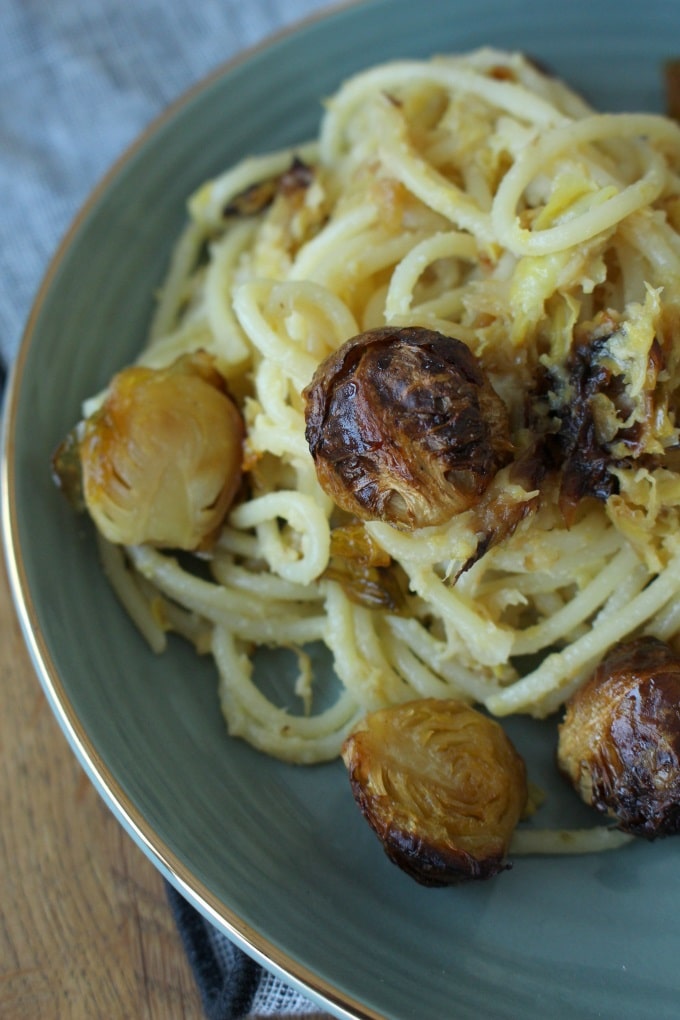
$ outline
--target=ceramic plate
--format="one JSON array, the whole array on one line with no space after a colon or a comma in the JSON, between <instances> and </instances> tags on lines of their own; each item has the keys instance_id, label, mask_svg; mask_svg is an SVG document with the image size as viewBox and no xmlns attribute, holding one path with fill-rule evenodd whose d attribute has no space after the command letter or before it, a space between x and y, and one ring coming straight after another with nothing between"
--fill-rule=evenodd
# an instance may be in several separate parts
<instances>
[{"instance_id":1,"label":"ceramic plate","mask_svg":"<svg viewBox=\"0 0 680 1020\"><path fill-rule=\"evenodd\" d=\"M322 101L353 71L384 59L465 50L483 44L522 49L564 76L601 109L662 108L662 61L680 51L680 8L668 0L576 0L559 4L499 0L370 0L307 23L224 69L176 105L117 166L87 204L58 254L38 297L19 356L6 406L3 508L10 574L22 622L39 675L69 741L108 804L155 864L196 906L260 960L286 976L338 1017L409 1018L603 1018L678 1017L680 910L676 843L637 844L602 856L518 859L513 870L488 883L447 890L422 889L390 864L354 806L341 764L299 769L270 760L227 736L218 708L213 666L177 640L163 657L151 655L119 607L101 574L89 526L73 516L49 479L49 453L79 415L81 398L98 390L139 349L173 240L184 220L185 198L203 180L245 155L309 138L318 128ZM591 818L554 777L554 725L519 720L509 726L534 778L551 792L542 822L583 824Z\"/></svg>"}]
</instances>

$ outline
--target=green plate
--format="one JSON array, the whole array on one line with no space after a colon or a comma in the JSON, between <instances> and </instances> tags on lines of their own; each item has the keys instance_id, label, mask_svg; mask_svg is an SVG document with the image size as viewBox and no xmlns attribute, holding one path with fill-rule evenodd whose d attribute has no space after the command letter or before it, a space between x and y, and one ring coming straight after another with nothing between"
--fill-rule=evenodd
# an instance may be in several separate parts
<instances>
[{"instance_id":1,"label":"green plate","mask_svg":"<svg viewBox=\"0 0 680 1020\"><path fill-rule=\"evenodd\" d=\"M107 803L154 863L201 911L252 953L341 1017L438 1018L676 1018L680 1013L680 901L676 842L641 843L601 856L519 859L513 870L488 883L447 890L422 889L390 864L354 806L341 764L301 769L280 764L227 737L218 708L213 666L177 640L164 657L149 653L103 581L88 522L74 518L49 479L49 453L79 415L81 398L98 390L139 349L172 242L184 220L185 198L199 182L245 155L306 139L318 129L322 101L351 72L383 59L468 49L483 44L522 49L567 78L602 109L661 109L661 62L680 49L680 6L670 0L573 0L560 4L514 0L370 0L311 22L246 56L194 90L153 127L98 188L67 237L40 291L15 368L6 405L4 438L3 521L13 591L35 666L66 736ZM591 818L554 776L554 725L516 719L510 728L536 779L551 791L543 823L587 823Z\"/></svg>"}]
</instances>

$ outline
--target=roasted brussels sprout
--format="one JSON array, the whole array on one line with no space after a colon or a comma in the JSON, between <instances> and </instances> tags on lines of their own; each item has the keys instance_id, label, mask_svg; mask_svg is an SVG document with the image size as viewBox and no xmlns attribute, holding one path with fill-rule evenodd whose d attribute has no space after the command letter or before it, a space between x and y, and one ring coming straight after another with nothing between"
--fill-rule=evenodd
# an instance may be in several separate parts
<instances>
[{"instance_id":1,"label":"roasted brussels sprout","mask_svg":"<svg viewBox=\"0 0 680 1020\"><path fill-rule=\"evenodd\" d=\"M398 866L422 885L438 886L491 877L510 866L505 860L513 833L526 805L528 796L525 764L498 723L458 700L421 699L368 714L345 742L342 753L355 799L367 821L381 841L386 854Z\"/></svg>"},{"instance_id":2,"label":"roasted brussels sprout","mask_svg":"<svg viewBox=\"0 0 680 1020\"><path fill-rule=\"evenodd\" d=\"M306 402L306 436L320 483L338 506L364 520L382 520L407 530L441 523L477 504L499 468L511 459L508 412L472 351L461 341L421 327L374 329L349 340L320 365L304 394Z\"/></svg>"},{"instance_id":3,"label":"roasted brussels sprout","mask_svg":"<svg viewBox=\"0 0 680 1020\"><path fill-rule=\"evenodd\" d=\"M165 370L136 366L124 369L113 378L102 406L66 438L52 460L57 479L73 499L74 456L79 459L83 502L101 533L114 544L145 544L191 550L207 545L221 524L241 483L243 421L210 354L198 352L183 356Z\"/></svg>"},{"instance_id":4,"label":"roasted brussels sprout","mask_svg":"<svg viewBox=\"0 0 680 1020\"><path fill-rule=\"evenodd\" d=\"M642 637L616 646L608 653L589 679L570 700L559 729L558 765L586 803L616 820L620 830L650 839L680 832L680 659L668 645L652 637Z\"/></svg>"}]
</instances>

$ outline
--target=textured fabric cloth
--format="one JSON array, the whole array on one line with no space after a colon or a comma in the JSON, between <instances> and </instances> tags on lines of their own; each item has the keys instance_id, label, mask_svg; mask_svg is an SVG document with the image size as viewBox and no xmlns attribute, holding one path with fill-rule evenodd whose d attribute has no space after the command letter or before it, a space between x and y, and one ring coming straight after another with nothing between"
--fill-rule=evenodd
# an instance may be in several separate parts
<instances>
[{"instance_id":1,"label":"textured fabric cloth","mask_svg":"<svg viewBox=\"0 0 680 1020\"><path fill-rule=\"evenodd\" d=\"M33 297L61 238L96 182L156 115L190 86L239 51L325 6L326 0L144 0L1 0L0 5L0 266L0 385L16 352ZM200 990L206 1014L212 1020L286 1016L319 1017L317 1006L259 966L215 929L173 890L169 889L170 903Z\"/></svg>"},{"instance_id":2,"label":"textured fabric cloth","mask_svg":"<svg viewBox=\"0 0 680 1020\"><path fill-rule=\"evenodd\" d=\"M155 116L187 88L242 49L258 43L273 32L325 7L326 0L139 0L3 0L0 4L0 192L3 197L0 225L0 353L9 360L15 352L31 302L54 249L94 185Z\"/></svg>"},{"instance_id":3,"label":"textured fabric cloth","mask_svg":"<svg viewBox=\"0 0 680 1020\"><path fill-rule=\"evenodd\" d=\"M280 979L261 967L241 951L187 903L175 889L168 884L167 893L188 957L197 979L206 1015L210 1020L238 1017L244 1020L260 1020L260 1018L303 1017L307 1020L324 1020L328 1015L320 1011L316 1005Z\"/></svg>"}]
</instances>

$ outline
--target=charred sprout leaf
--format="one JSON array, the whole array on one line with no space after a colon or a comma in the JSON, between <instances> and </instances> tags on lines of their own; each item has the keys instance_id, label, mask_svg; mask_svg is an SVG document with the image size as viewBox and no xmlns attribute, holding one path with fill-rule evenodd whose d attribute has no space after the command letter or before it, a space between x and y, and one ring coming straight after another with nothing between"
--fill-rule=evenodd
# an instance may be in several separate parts
<instances>
[{"instance_id":1,"label":"charred sprout leaf","mask_svg":"<svg viewBox=\"0 0 680 1020\"><path fill-rule=\"evenodd\" d=\"M254 183L238 194L224 207L223 213L224 217L233 216L253 216L265 210L272 202L278 191L278 178L274 177L261 182Z\"/></svg>"},{"instance_id":2,"label":"charred sprout leaf","mask_svg":"<svg viewBox=\"0 0 680 1020\"><path fill-rule=\"evenodd\" d=\"M559 732L558 765L586 803L616 820L621 831L651 839L680 832L680 658L668 645L652 637L643 637L615 646L602 661L586 684L570 699Z\"/></svg>"},{"instance_id":3,"label":"charred sprout leaf","mask_svg":"<svg viewBox=\"0 0 680 1020\"><path fill-rule=\"evenodd\" d=\"M331 532L331 546L329 563L323 577L337 582L351 601L370 609L382 609L396 613L404 609L407 581L401 569L370 535L361 523L352 523L333 528Z\"/></svg>"},{"instance_id":4,"label":"charred sprout leaf","mask_svg":"<svg viewBox=\"0 0 680 1020\"><path fill-rule=\"evenodd\" d=\"M531 451L535 456L534 470L542 463L544 472L556 471L559 476L559 505L566 523L572 522L582 499L589 497L605 501L617 488L617 479L610 469L615 463L608 443L612 432L605 436L599 425L595 410L605 401L613 407L612 400L623 391L619 379L614 375L611 362L607 355L607 343L617 325L608 319L590 332L585 332L574 342L565 366L556 366L546 373L539 372L531 403L532 417L531 424L536 437Z\"/></svg>"},{"instance_id":5,"label":"charred sprout leaf","mask_svg":"<svg viewBox=\"0 0 680 1020\"><path fill-rule=\"evenodd\" d=\"M555 440L559 450L559 459L562 466L562 478L559 503L566 521L571 521L579 501L588 495L603 501L616 490L616 479L609 469L613 459L598 430L594 412L594 401L597 394L606 394L608 389L616 384L611 369L601 357L606 348L607 337L575 346L568 365L569 381L561 411L560 427Z\"/></svg>"},{"instance_id":6,"label":"charred sprout leaf","mask_svg":"<svg viewBox=\"0 0 680 1020\"><path fill-rule=\"evenodd\" d=\"M71 429L52 455L51 462L53 480L63 493L73 508L78 512L85 510L82 479L82 470L79 451L78 425Z\"/></svg>"},{"instance_id":7,"label":"charred sprout leaf","mask_svg":"<svg viewBox=\"0 0 680 1020\"><path fill-rule=\"evenodd\" d=\"M301 189L307 188L313 179L313 169L296 156L289 168L284 173L253 184L237 195L226 205L223 211L225 218L231 216L252 216L264 211L274 200L278 193L289 195Z\"/></svg>"},{"instance_id":8,"label":"charred sprout leaf","mask_svg":"<svg viewBox=\"0 0 680 1020\"><path fill-rule=\"evenodd\" d=\"M465 880L490 878L510 866L506 859L512 835L528 801L525 764L498 723L457 700L422 699L370 713L347 739L342 752L354 798L390 859L419 883L431 886L454 884Z\"/></svg>"},{"instance_id":9,"label":"charred sprout leaf","mask_svg":"<svg viewBox=\"0 0 680 1020\"><path fill-rule=\"evenodd\" d=\"M530 425L536 436L534 449L548 471L557 472L559 479L559 504L566 524L572 523L581 500L591 498L604 502L619 491L618 469L643 467L654 468L674 442L674 415L663 379L666 367L666 351L654 337L643 352L639 351L640 323L623 321L612 313L603 313L595 322L583 325L577 334L565 365L552 367L545 375L539 375L537 388L533 394ZM629 375L632 371L638 376L633 386Z\"/></svg>"},{"instance_id":10,"label":"charred sprout leaf","mask_svg":"<svg viewBox=\"0 0 680 1020\"><path fill-rule=\"evenodd\" d=\"M290 167L283 173L279 179L279 187L282 193L288 195L307 188L312 182L314 178L314 169L297 156L293 160Z\"/></svg>"},{"instance_id":11,"label":"charred sprout leaf","mask_svg":"<svg viewBox=\"0 0 680 1020\"><path fill-rule=\"evenodd\" d=\"M306 402L306 437L321 485L340 507L362 520L380 520L407 529L439 524L477 504L499 468L511 459L507 408L491 386L475 355L461 341L421 327L396 329L388 327L368 331L348 341L320 365L304 394Z\"/></svg>"},{"instance_id":12,"label":"charred sprout leaf","mask_svg":"<svg viewBox=\"0 0 680 1020\"><path fill-rule=\"evenodd\" d=\"M530 475L528 463L515 462L509 469L502 469L496 476L474 511L474 519L479 538L475 552L463 565L457 576L468 570L492 548L511 536L516 530L522 521L537 510L540 500L538 488L541 472Z\"/></svg>"},{"instance_id":13,"label":"charred sprout leaf","mask_svg":"<svg viewBox=\"0 0 680 1020\"><path fill-rule=\"evenodd\" d=\"M332 529L330 550L332 556L342 559L350 559L368 567L389 567L392 561L390 556L375 540L366 529L362 523L351 523L338 526Z\"/></svg>"},{"instance_id":14,"label":"charred sprout leaf","mask_svg":"<svg viewBox=\"0 0 680 1020\"><path fill-rule=\"evenodd\" d=\"M77 441L67 438L64 451L55 455L55 467L63 489L75 468L66 471L66 464L79 460L85 506L101 533L112 543L154 545L190 550L208 545L221 524L241 483L243 421L211 356L202 351L180 357L168 368L158 369L136 366L124 369L113 378L102 406L77 429Z\"/></svg>"},{"instance_id":15,"label":"charred sprout leaf","mask_svg":"<svg viewBox=\"0 0 680 1020\"><path fill-rule=\"evenodd\" d=\"M395 613L402 611L405 605L405 589L403 580L397 564L390 567L372 567L355 560L343 560L337 557L331 559L323 576L340 584L345 594L350 601L370 609L380 609Z\"/></svg>"}]
</instances>

